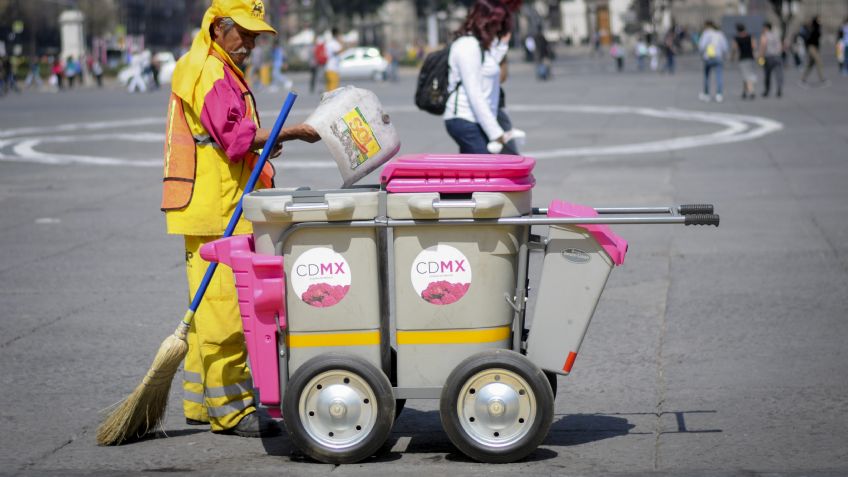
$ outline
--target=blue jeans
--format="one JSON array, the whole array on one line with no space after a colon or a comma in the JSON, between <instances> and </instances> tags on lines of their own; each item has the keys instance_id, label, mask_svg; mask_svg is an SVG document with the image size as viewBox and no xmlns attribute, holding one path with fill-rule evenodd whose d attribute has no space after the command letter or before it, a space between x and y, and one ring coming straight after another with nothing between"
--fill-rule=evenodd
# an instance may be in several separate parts
<instances>
[{"instance_id":1,"label":"blue jeans","mask_svg":"<svg viewBox=\"0 0 848 477\"><path fill-rule=\"evenodd\" d=\"M445 120L445 125L448 133L451 137L459 146L459 152L462 154L488 154L489 152L487 148L488 138L478 123L456 118Z\"/></svg>"},{"instance_id":2,"label":"blue jeans","mask_svg":"<svg viewBox=\"0 0 848 477\"><path fill-rule=\"evenodd\" d=\"M715 59L710 59L704 61L704 93L709 95L709 79L711 70L715 69L716 87L716 94L723 94L723 65L722 61Z\"/></svg>"}]
</instances>

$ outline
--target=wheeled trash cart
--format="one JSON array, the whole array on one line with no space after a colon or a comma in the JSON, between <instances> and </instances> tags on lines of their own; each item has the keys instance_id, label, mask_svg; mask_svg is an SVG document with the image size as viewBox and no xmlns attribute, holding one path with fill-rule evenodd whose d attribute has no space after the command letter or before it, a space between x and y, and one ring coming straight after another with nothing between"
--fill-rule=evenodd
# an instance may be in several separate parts
<instances>
[{"instance_id":1,"label":"wheeled trash cart","mask_svg":"<svg viewBox=\"0 0 848 477\"><path fill-rule=\"evenodd\" d=\"M245 217L253 223L254 235L226 238L206 245L200 252L205 259L230 265L235 275L250 364L260 401L272 413L282 416L294 444L313 459L329 463L353 463L373 455L386 440L406 399L440 399L440 419L450 440L467 456L483 462L511 462L525 457L544 441L553 418L557 375L569 375L610 272L625 259L628 243L610 229L608 224L656 224L719 225L711 205L617 208L593 208L557 200L542 209L532 207L533 159L519 156L481 155L415 155L396 158L382 169L380 185L337 190L275 189L253 192L244 198ZM539 289L529 296L529 273L541 273ZM540 270L531 270L529 256L533 250L543 254ZM533 320L525 320L528 300L535 300ZM547 236L533 233L532 226L547 226Z\"/></svg>"}]
</instances>

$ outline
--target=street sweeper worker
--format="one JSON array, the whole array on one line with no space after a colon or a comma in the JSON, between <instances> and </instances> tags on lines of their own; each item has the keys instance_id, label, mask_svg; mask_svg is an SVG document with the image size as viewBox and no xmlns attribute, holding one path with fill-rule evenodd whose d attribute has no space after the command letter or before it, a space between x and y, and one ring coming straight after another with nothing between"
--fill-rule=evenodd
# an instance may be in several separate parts
<instances>
[{"instance_id":1,"label":"street sweeper worker","mask_svg":"<svg viewBox=\"0 0 848 477\"><path fill-rule=\"evenodd\" d=\"M259 33L277 33L265 20L265 9L262 0L214 0L203 17L201 28L188 52L178 62L173 75L166 134L162 208L166 215L167 232L184 236L189 295L194 297L208 265L200 257L201 246L222 236L246 186L261 149L270 136L270 129L260 127L255 103L241 68L250 55ZM213 277L189 329L183 379L184 413L188 424L209 424L213 432L249 437L263 437L279 434L279 427L271 418L256 412L252 383L232 273L228 268L220 268ZM281 153L282 141L296 139L314 142L320 138L311 126L302 124L283 129L271 155L275 157ZM256 188L272 187L274 170L270 162L265 165ZM252 232L250 223L241 218L233 234L248 234Z\"/></svg>"}]
</instances>

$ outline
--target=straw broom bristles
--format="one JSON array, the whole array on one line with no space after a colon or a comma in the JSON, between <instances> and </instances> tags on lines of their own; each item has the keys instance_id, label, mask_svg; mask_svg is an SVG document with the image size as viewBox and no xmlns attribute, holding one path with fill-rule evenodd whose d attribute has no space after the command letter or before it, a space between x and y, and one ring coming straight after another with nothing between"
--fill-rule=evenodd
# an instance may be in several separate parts
<instances>
[{"instance_id":1,"label":"straw broom bristles","mask_svg":"<svg viewBox=\"0 0 848 477\"><path fill-rule=\"evenodd\" d=\"M190 310L173 334L169 336L162 342L150 368L142 381L129 396L119 403L98 428L96 438L99 445L118 445L129 439L142 437L160 424L165 414L171 383L181 363L186 356L188 347L186 337L193 314Z\"/></svg>"}]
</instances>

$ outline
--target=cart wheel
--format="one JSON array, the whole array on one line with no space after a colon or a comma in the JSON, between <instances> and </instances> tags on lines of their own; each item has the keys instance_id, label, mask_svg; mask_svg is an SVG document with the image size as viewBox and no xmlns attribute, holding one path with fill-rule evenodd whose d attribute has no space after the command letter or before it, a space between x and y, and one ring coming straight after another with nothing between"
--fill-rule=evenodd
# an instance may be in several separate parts
<instances>
[{"instance_id":1,"label":"cart wheel","mask_svg":"<svg viewBox=\"0 0 848 477\"><path fill-rule=\"evenodd\" d=\"M321 462L335 464L354 463L371 456L379 449L389 436L395 415L395 403L390 382L383 372L362 358L348 355L329 353L309 360L296 371L289 382L284 396L283 415L289 435L294 444L310 457Z\"/></svg>"},{"instance_id":2,"label":"cart wheel","mask_svg":"<svg viewBox=\"0 0 848 477\"><path fill-rule=\"evenodd\" d=\"M467 456L479 461L489 463L504 463L516 461L530 454L546 437L553 418L553 396L549 382L544 373L524 356L509 350L490 350L473 355L462 362L451 372L442 391L440 403L440 413L442 424L452 443Z\"/></svg>"}]
</instances>

